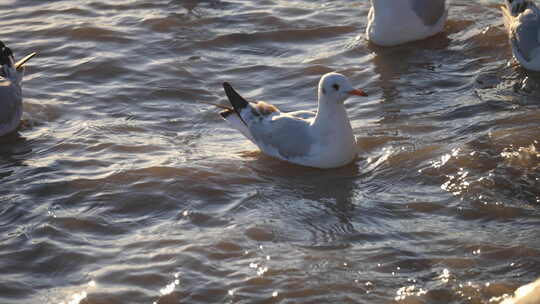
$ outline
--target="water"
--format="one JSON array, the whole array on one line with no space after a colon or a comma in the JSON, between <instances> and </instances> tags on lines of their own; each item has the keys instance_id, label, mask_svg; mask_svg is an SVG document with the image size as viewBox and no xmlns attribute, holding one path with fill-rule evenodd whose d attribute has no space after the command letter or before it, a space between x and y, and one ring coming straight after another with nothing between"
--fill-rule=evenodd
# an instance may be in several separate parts
<instances>
[{"instance_id":1,"label":"water","mask_svg":"<svg viewBox=\"0 0 540 304\"><path fill-rule=\"evenodd\" d=\"M17 1L0 3L2 38L20 57L34 50L40 54L29 63L24 85L26 126L20 137L4 141L0 147L0 303L496 303L519 286L540 277L540 168L539 164L540 114L536 84L520 88L526 73L513 62L499 12L500 1L452 1L445 33L424 41L388 49L368 45L364 38L369 1L134 1ZM293 166L260 154L255 147L225 124L214 108L199 102L227 103L220 84L227 80L248 98L267 100L286 110L315 109L315 87L321 75L334 69L347 75L354 85L369 92L370 98L351 98L346 105L362 152L356 162L340 169L322 170Z\"/></svg>"}]
</instances>

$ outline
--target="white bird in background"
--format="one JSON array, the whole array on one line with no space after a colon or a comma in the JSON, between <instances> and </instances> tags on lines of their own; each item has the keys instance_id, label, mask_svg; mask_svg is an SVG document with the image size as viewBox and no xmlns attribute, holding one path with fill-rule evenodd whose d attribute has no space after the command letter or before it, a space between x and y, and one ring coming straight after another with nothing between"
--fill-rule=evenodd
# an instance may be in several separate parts
<instances>
[{"instance_id":1,"label":"white bird in background","mask_svg":"<svg viewBox=\"0 0 540 304\"><path fill-rule=\"evenodd\" d=\"M368 14L368 24L366 29L366 33L368 40L375 44L382 46L393 46L412 41L420 40L434 35L442 31L447 17L447 12L445 0L371 0L371 7Z\"/></svg>"},{"instance_id":2,"label":"white bird in background","mask_svg":"<svg viewBox=\"0 0 540 304\"><path fill-rule=\"evenodd\" d=\"M514 294L514 297L506 299L499 304L540 304L540 279L538 279L531 283L522 286L517 289Z\"/></svg>"},{"instance_id":3,"label":"white bird in background","mask_svg":"<svg viewBox=\"0 0 540 304\"><path fill-rule=\"evenodd\" d=\"M15 63L11 49L5 46L1 40L0 43L0 120L0 137L16 131L19 126L23 110L22 99L22 92L21 88L24 71L23 65L37 53L32 53Z\"/></svg>"},{"instance_id":4,"label":"white bird in background","mask_svg":"<svg viewBox=\"0 0 540 304\"><path fill-rule=\"evenodd\" d=\"M501 7L505 27L508 31L510 44L511 44L513 55L520 64L520 65L529 70L540 71L540 11L534 2L530 0L505 0L506 6Z\"/></svg>"},{"instance_id":5,"label":"white bird in background","mask_svg":"<svg viewBox=\"0 0 540 304\"><path fill-rule=\"evenodd\" d=\"M318 91L318 109L316 113L308 111L282 112L276 107L268 103L261 101L251 103L247 101L235 91L229 83L222 83L232 107L219 113L231 126L239 131L257 146L263 153L289 162L306 166L322 168L333 168L345 165L354 160L357 154L357 144L343 103L350 95L367 96L364 91L353 88L346 77L337 73L327 73L320 79Z\"/></svg>"}]
</instances>

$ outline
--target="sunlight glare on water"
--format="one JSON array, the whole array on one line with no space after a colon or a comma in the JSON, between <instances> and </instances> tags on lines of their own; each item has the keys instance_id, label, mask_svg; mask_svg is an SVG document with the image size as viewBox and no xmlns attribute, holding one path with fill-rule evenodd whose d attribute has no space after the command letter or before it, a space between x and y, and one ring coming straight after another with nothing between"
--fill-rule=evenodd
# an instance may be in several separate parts
<instances>
[{"instance_id":1,"label":"sunlight glare on water","mask_svg":"<svg viewBox=\"0 0 540 304\"><path fill-rule=\"evenodd\" d=\"M513 60L497 0L449 1L450 11L444 32L429 39L391 48L376 47L364 39L370 1L275 0L239 1L235 0L81 1L1 2L3 40L19 58L33 51L39 54L28 63L23 90L25 126L19 136L0 141L0 270L0 303L406 303L499 304L513 297L516 289L540 277L540 173L538 144L540 140L539 77L520 68ZM360 151L357 159L345 167L327 170L299 167L265 156L238 132L229 128L215 107L201 102L228 105L221 83L228 81L248 100L266 100L284 111L315 110L319 77L333 70L344 74L369 97L349 99L345 104Z\"/></svg>"}]
</instances>

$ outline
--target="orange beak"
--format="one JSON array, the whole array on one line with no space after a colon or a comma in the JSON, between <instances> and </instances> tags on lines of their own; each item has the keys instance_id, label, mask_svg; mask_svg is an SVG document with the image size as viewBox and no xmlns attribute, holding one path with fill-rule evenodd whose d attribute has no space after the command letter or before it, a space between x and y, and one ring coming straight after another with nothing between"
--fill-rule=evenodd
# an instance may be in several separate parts
<instances>
[{"instance_id":1,"label":"orange beak","mask_svg":"<svg viewBox=\"0 0 540 304\"><path fill-rule=\"evenodd\" d=\"M13 64L17 70L21 69L24 64L29 60L37 54L34 52L26 56L17 62Z\"/></svg>"},{"instance_id":2,"label":"orange beak","mask_svg":"<svg viewBox=\"0 0 540 304\"><path fill-rule=\"evenodd\" d=\"M362 90L360 89L356 89L346 92L351 95L363 96L367 96L369 95Z\"/></svg>"}]
</instances>

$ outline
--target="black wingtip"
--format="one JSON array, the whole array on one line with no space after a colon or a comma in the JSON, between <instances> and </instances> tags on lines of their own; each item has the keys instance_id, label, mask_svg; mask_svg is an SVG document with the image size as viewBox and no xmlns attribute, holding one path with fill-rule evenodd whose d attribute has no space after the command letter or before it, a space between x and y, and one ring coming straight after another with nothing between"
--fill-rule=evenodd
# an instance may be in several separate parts
<instances>
[{"instance_id":1,"label":"black wingtip","mask_svg":"<svg viewBox=\"0 0 540 304\"><path fill-rule=\"evenodd\" d=\"M239 94L238 94L228 82L223 82L223 87L228 98L231 104L237 113L240 114L239 112L244 108L248 106L248 102Z\"/></svg>"},{"instance_id":2,"label":"black wingtip","mask_svg":"<svg viewBox=\"0 0 540 304\"><path fill-rule=\"evenodd\" d=\"M4 43L0 41L0 65L6 65L6 64L11 67L12 63L13 54L10 48L6 46L5 45Z\"/></svg>"},{"instance_id":3,"label":"black wingtip","mask_svg":"<svg viewBox=\"0 0 540 304\"><path fill-rule=\"evenodd\" d=\"M231 109L232 110L224 110L218 113L224 118L225 119L232 114L236 113L235 112L235 111Z\"/></svg>"}]
</instances>

